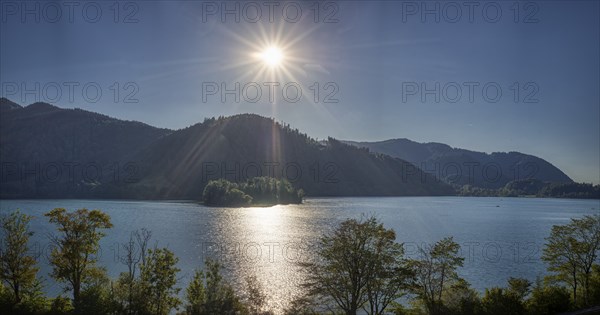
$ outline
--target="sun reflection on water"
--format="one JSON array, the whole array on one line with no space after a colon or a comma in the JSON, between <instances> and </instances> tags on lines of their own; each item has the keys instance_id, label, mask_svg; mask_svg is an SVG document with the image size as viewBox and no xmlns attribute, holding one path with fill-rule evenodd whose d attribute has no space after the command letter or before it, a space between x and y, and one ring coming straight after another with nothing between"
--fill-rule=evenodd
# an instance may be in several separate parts
<instances>
[{"instance_id":1,"label":"sun reflection on water","mask_svg":"<svg viewBox=\"0 0 600 315\"><path fill-rule=\"evenodd\" d=\"M246 286L246 280L254 275L268 297L267 306L277 314L281 313L289 304L291 298L298 295L304 277L297 263L304 259L304 253L307 247L300 235L306 235L306 228L298 217L302 212L299 205L278 205L269 207L237 208L227 219L227 225L225 233L229 248L225 263L235 285L243 290Z\"/></svg>"}]
</instances>

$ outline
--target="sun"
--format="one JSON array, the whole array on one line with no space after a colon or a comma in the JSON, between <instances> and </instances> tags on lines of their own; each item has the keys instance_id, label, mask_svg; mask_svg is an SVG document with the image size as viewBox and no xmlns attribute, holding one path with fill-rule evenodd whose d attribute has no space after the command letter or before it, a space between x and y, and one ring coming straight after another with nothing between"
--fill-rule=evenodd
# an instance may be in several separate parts
<instances>
[{"instance_id":1,"label":"sun","mask_svg":"<svg viewBox=\"0 0 600 315\"><path fill-rule=\"evenodd\" d=\"M259 58L267 65L271 67L275 67L281 65L282 62L284 58L282 51L278 47L274 46L270 46L260 53L259 54Z\"/></svg>"}]
</instances>

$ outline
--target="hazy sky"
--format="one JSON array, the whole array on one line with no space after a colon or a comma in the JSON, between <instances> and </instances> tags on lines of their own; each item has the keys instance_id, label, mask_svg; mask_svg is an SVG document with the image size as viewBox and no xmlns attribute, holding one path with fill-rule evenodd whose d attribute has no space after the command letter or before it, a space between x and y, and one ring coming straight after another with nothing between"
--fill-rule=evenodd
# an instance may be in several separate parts
<instances>
[{"instance_id":1,"label":"hazy sky","mask_svg":"<svg viewBox=\"0 0 600 315\"><path fill-rule=\"evenodd\" d=\"M43 100L61 107L78 107L123 119L142 121L155 126L178 129L201 121L206 117L249 112L275 117L312 136L369 141L402 137L421 142L438 142L478 151L518 151L543 157L578 181L600 183L600 33L598 1L478 2L347 1L318 3L314 1L202 2L198 1L78 2L73 6L64 2L40 1L1 1L0 78L3 96L23 105ZM262 72L266 64L255 55L269 46L278 46L282 52L282 64Z\"/></svg>"}]
</instances>

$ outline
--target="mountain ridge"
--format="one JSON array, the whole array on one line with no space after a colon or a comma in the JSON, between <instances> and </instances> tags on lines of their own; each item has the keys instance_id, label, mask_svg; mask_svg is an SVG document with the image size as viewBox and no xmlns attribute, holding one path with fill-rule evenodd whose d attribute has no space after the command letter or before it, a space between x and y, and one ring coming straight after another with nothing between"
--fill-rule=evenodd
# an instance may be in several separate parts
<instances>
[{"instance_id":1,"label":"mountain ridge","mask_svg":"<svg viewBox=\"0 0 600 315\"><path fill-rule=\"evenodd\" d=\"M391 139L375 142L344 141L331 138L319 141L276 119L249 113L208 119L178 130L159 128L140 122L120 119L81 109L66 109L40 102L23 107L3 97L0 101L0 159L2 166L0 198L56 198L73 197L147 199L190 199L199 198L203 188L211 179L222 178L233 181L240 181L253 176L269 176L289 179L310 196L407 196L468 194L474 190L465 186L487 189L499 189L514 181L531 179L526 176L518 177L502 176L495 180L476 176L458 178L457 172L447 171L439 173L441 166L458 166L468 161L484 165L495 162L506 174L508 161L525 172L532 165L553 171L559 180L553 180L552 176L536 176L531 178L551 183L572 183L571 179L555 167L541 158L517 152L494 152L490 154L462 149L436 142L420 143L404 138Z\"/></svg>"},{"instance_id":2,"label":"mountain ridge","mask_svg":"<svg viewBox=\"0 0 600 315\"><path fill-rule=\"evenodd\" d=\"M544 181L558 183L573 183L572 179L561 170L547 161L536 156L515 151L486 153L459 148L455 148L445 144L435 142L421 143L404 138L398 138L379 141L369 142L343 141L345 143L359 147L363 147L372 151L403 159L431 173L444 180L460 185L472 185L484 188L497 189L502 187L511 181L535 178ZM492 175L482 173L487 165L486 172L490 170L497 173Z\"/></svg>"},{"instance_id":3,"label":"mountain ridge","mask_svg":"<svg viewBox=\"0 0 600 315\"><path fill-rule=\"evenodd\" d=\"M402 175L402 168L410 163L387 156L373 154L330 138L325 146L286 124L254 114L243 114L226 117L208 118L203 122L178 130L159 129L142 123L116 119L101 114L75 109L63 109L47 104L34 104L21 108L12 106L2 114L0 132L2 170L0 196L4 198L116 198L139 199L199 199L206 183L211 179L232 177L237 181L249 176L267 175L274 177L285 177L311 196L391 196L414 195L454 195L455 189L418 170Z\"/></svg>"}]
</instances>

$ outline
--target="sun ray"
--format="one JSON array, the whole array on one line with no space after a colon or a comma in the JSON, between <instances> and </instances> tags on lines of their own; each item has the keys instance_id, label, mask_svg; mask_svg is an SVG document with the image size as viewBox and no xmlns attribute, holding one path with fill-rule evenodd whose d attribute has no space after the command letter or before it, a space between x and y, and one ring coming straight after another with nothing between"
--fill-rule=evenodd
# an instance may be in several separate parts
<instances>
[{"instance_id":1,"label":"sun ray","mask_svg":"<svg viewBox=\"0 0 600 315\"><path fill-rule=\"evenodd\" d=\"M320 101L315 102L314 92L310 88L314 85L313 72L305 65L316 64L323 68L326 72L316 73L319 75L324 73L329 74L330 62L325 62L322 57L328 55L319 52L319 47L313 47L308 40L309 36L323 26L310 23L281 23L269 24L259 23L246 28L247 32L242 32L225 27L221 29L224 35L240 45L239 49L231 50L235 55L232 62L224 64L214 71L226 71L232 76L233 82L240 83L242 90L246 83L252 82L257 84L263 88L261 104L269 103L271 114L275 117L284 101L281 89L289 82L298 84L302 91L302 95L299 101L312 107L317 115L324 116L336 126L337 120L331 113L331 109ZM269 94L272 88L264 84L268 82L278 83L273 100ZM327 82L319 82L321 87ZM318 60L314 60L313 56L318 56ZM233 104L237 109L240 104ZM330 60L336 64L338 60ZM321 99L324 94L321 90Z\"/></svg>"}]
</instances>

